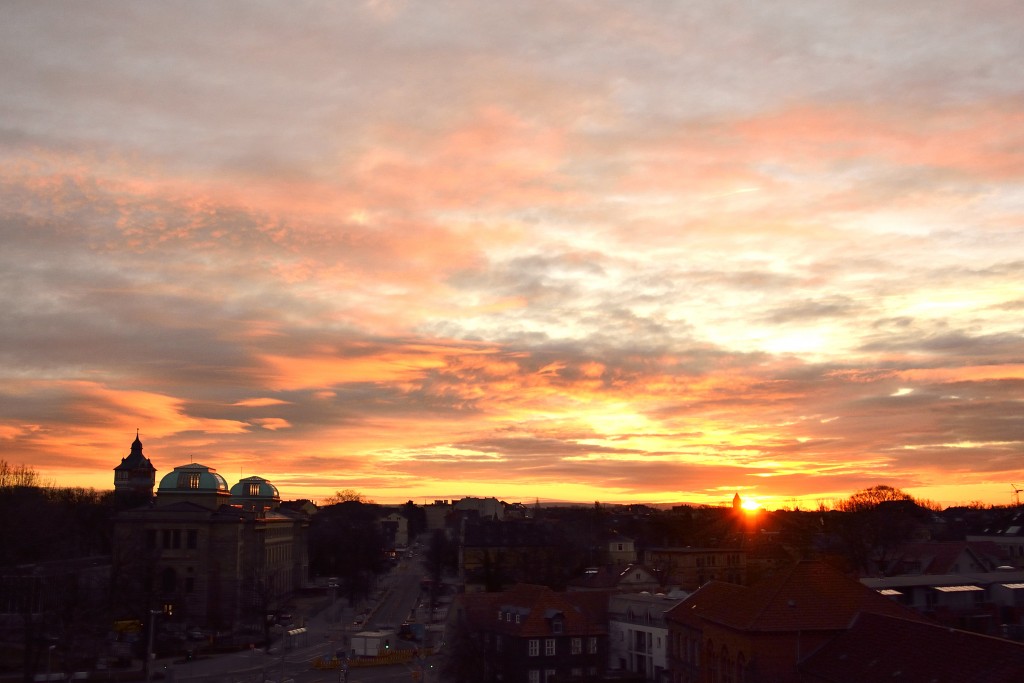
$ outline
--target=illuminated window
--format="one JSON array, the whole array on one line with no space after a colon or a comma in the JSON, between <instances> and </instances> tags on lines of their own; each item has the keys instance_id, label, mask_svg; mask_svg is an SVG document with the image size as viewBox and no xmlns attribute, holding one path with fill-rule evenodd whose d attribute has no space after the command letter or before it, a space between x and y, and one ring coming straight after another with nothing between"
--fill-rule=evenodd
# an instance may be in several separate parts
<instances>
[{"instance_id":1,"label":"illuminated window","mask_svg":"<svg viewBox=\"0 0 1024 683\"><path fill-rule=\"evenodd\" d=\"M258 483L251 483L248 485L249 495L251 497L258 497L260 492L260 488Z\"/></svg>"}]
</instances>

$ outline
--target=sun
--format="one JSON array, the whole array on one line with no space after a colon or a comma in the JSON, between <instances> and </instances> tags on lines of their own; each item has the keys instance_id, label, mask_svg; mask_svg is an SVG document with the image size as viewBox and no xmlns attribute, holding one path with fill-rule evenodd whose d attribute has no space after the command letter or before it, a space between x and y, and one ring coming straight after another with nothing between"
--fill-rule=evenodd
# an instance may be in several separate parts
<instances>
[{"instance_id":1,"label":"sun","mask_svg":"<svg viewBox=\"0 0 1024 683\"><path fill-rule=\"evenodd\" d=\"M750 498L745 498L742 502L741 506L745 513L752 513L756 512L762 508L761 504L754 499Z\"/></svg>"}]
</instances>

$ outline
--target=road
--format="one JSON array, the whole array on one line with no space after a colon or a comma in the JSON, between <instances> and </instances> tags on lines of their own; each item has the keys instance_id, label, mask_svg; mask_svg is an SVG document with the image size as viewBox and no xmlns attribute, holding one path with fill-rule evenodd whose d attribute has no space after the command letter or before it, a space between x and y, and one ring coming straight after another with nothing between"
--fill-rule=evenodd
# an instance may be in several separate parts
<instances>
[{"instance_id":1,"label":"road","mask_svg":"<svg viewBox=\"0 0 1024 683\"><path fill-rule=\"evenodd\" d=\"M346 680L338 670L317 670L311 665L317 658L330 659L339 651L348 651L351 646L351 636L360 630L380 629L386 626L396 628L418 611L425 614L427 610L416 610L420 597L420 582L424 570L417 557L405 559L381 580L382 596L366 605L372 611L366 624L359 626L352 624L354 609L339 605L327 608L305 620L306 632L287 648L280 642L267 653L261 650L235 653L206 658L186 663L159 662L154 668L176 683L277 683L290 680L299 683L406 683L417 680L435 683L437 674L428 668L437 661L428 659L426 676L418 679L413 675L419 667L413 664L350 668ZM395 638L396 646L406 645Z\"/></svg>"}]
</instances>

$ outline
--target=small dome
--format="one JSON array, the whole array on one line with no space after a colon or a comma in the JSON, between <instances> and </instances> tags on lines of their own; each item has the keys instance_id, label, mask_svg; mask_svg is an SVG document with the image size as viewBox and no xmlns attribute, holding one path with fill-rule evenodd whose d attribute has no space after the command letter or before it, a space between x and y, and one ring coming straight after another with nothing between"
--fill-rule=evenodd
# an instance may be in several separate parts
<instances>
[{"instance_id":1,"label":"small dome","mask_svg":"<svg viewBox=\"0 0 1024 683\"><path fill-rule=\"evenodd\" d=\"M157 492L177 492L204 491L227 492L228 488L226 480L212 468L196 463L177 467L161 479Z\"/></svg>"},{"instance_id":2,"label":"small dome","mask_svg":"<svg viewBox=\"0 0 1024 683\"><path fill-rule=\"evenodd\" d=\"M230 492L233 499L237 499L241 501L248 500L267 500L280 501L280 496L277 487L263 477L255 476L251 476L242 479L231 488Z\"/></svg>"}]
</instances>

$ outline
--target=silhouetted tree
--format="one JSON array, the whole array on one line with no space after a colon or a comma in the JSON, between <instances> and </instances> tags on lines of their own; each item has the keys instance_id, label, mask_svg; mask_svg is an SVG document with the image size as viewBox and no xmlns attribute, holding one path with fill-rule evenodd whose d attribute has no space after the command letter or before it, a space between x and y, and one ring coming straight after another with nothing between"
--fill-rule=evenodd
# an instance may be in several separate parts
<instances>
[{"instance_id":1,"label":"silhouetted tree","mask_svg":"<svg viewBox=\"0 0 1024 683\"><path fill-rule=\"evenodd\" d=\"M375 576L385 569L384 540L378 522L381 512L378 506L350 500L322 508L311 520L309 535L310 566L314 574L336 576L342 581L342 587L351 602L367 593L373 585Z\"/></svg>"},{"instance_id":2,"label":"silhouetted tree","mask_svg":"<svg viewBox=\"0 0 1024 683\"><path fill-rule=\"evenodd\" d=\"M912 496L898 489L885 485L878 485L857 492L835 505L837 513L826 517L834 531L843 539L851 567L864 575L883 571L900 545L911 539L915 532L931 513L916 503Z\"/></svg>"}]
</instances>

